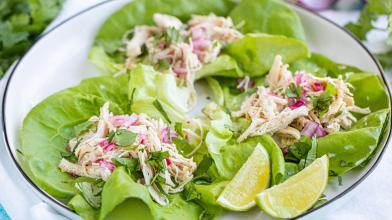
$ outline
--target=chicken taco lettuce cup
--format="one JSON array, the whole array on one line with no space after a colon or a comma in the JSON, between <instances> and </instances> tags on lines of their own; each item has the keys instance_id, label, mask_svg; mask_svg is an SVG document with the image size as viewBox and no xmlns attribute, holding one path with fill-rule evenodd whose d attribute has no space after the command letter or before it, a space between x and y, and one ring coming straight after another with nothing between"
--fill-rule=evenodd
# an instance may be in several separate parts
<instances>
[{"instance_id":1,"label":"chicken taco lettuce cup","mask_svg":"<svg viewBox=\"0 0 392 220\"><path fill-rule=\"evenodd\" d=\"M388 125L390 108L387 93L378 76L347 65L339 64L319 54L311 53L307 47L302 25L296 13L283 2L275 0L252 1L246 0L236 3L227 0L203 1L170 0L166 1L134 0L110 16L98 32L89 57L105 75L84 80L78 85L59 92L47 98L32 109L24 120L20 135L21 143L18 150L23 168L38 186L67 205L84 219L136 218L151 219L215 219L225 210L217 201L218 197L252 153L256 146L262 146L268 154L269 172L269 187L280 184L307 167L318 158L327 155L330 178L342 175L352 169L363 166L374 154ZM198 94L194 83L205 83L209 84L212 101L197 114L189 114L197 102Z\"/></svg>"}]
</instances>

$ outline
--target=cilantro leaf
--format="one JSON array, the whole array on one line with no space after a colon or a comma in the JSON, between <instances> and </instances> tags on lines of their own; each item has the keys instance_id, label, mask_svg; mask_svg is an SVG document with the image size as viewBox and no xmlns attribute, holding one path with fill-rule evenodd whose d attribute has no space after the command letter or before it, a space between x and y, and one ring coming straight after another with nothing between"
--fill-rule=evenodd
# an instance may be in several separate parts
<instances>
[{"instance_id":1,"label":"cilantro leaf","mask_svg":"<svg viewBox=\"0 0 392 220\"><path fill-rule=\"evenodd\" d=\"M321 116L324 114L328 111L329 107L333 101L333 96L328 92L324 92L319 96L315 96L311 97L311 98L313 102L313 106L319 116Z\"/></svg>"},{"instance_id":2,"label":"cilantro leaf","mask_svg":"<svg viewBox=\"0 0 392 220\"><path fill-rule=\"evenodd\" d=\"M166 42L170 43L174 42L177 43L182 42L181 34L180 33L177 29L173 27L168 27L164 33L163 37Z\"/></svg>"},{"instance_id":3,"label":"cilantro leaf","mask_svg":"<svg viewBox=\"0 0 392 220\"><path fill-rule=\"evenodd\" d=\"M307 154L307 156L306 156L303 168L307 167L309 165L315 160L316 160L317 156L317 140L316 136L313 136L311 144L311 147Z\"/></svg>"},{"instance_id":4,"label":"cilantro leaf","mask_svg":"<svg viewBox=\"0 0 392 220\"><path fill-rule=\"evenodd\" d=\"M296 143L289 147L289 151L286 157L286 160L298 163L301 159L305 159L307 154L311 147L311 141L307 136L303 135L300 140Z\"/></svg>"},{"instance_id":5,"label":"cilantro leaf","mask_svg":"<svg viewBox=\"0 0 392 220\"><path fill-rule=\"evenodd\" d=\"M286 88L285 93L285 95L289 98L291 98L300 99L302 95L302 88L293 83L292 83Z\"/></svg>"},{"instance_id":6,"label":"cilantro leaf","mask_svg":"<svg viewBox=\"0 0 392 220\"><path fill-rule=\"evenodd\" d=\"M30 47L35 39L45 28L50 21L55 17L62 7L63 0L2 0L0 3L0 76L2 76L12 63Z\"/></svg>"},{"instance_id":7,"label":"cilantro leaf","mask_svg":"<svg viewBox=\"0 0 392 220\"><path fill-rule=\"evenodd\" d=\"M189 144L187 140L181 138L173 137L172 140L176 147L183 155L187 155L193 151L193 147Z\"/></svg>"},{"instance_id":8,"label":"cilantro leaf","mask_svg":"<svg viewBox=\"0 0 392 220\"><path fill-rule=\"evenodd\" d=\"M131 173L135 171L140 169L139 162L138 158L112 158L112 162L117 166L123 166L127 169L129 173Z\"/></svg>"},{"instance_id":9,"label":"cilantro leaf","mask_svg":"<svg viewBox=\"0 0 392 220\"><path fill-rule=\"evenodd\" d=\"M78 140L76 144L71 152L60 152L61 157L66 159L71 162L77 162L78 160L78 159L75 154L75 152L77 148L81 142L81 140Z\"/></svg>"},{"instance_id":10,"label":"cilantro leaf","mask_svg":"<svg viewBox=\"0 0 392 220\"><path fill-rule=\"evenodd\" d=\"M391 60L392 54L392 50L390 51L382 54L378 54L377 57L380 62L384 68L392 68L392 58Z\"/></svg>"},{"instance_id":11,"label":"cilantro leaf","mask_svg":"<svg viewBox=\"0 0 392 220\"><path fill-rule=\"evenodd\" d=\"M352 22L348 23L345 27L349 30L361 40L367 40L367 33L372 30L376 28L372 23L374 21L380 16L383 15L391 16L392 12L392 0L368 0L367 4L362 11L359 18L356 22ZM392 42L392 34L390 34L388 42ZM389 28L391 25L392 20L389 19ZM388 33L391 33L390 28Z\"/></svg>"},{"instance_id":12,"label":"cilantro leaf","mask_svg":"<svg viewBox=\"0 0 392 220\"><path fill-rule=\"evenodd\" d=\"M169 156L169 152L167 151L158 151L160 152L156 151L158 152L151 152L150 155L150 159L148 160L153 160L162 161L168 157Z\"/></svg>"},{"instance_id":13,"label":"cilantro leaf","mask_svg":"<svg viewBox=\"0 0 392 220\"><path fill-rule=\"evenodd\" d=\"M123 147L129 146L133 144L135 142L137 135L136 133L129 131L125 129L119 129L115 134L113 139L116 144L117 145Z\"/></svg>"}]
</instances>

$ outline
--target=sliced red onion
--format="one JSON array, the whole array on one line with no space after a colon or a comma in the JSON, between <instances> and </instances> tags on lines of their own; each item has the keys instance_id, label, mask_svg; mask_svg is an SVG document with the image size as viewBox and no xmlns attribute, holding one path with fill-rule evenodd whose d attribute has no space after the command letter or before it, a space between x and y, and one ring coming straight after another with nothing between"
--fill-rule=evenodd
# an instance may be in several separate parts
<instances>
[{"instance_id":1,"label":"sliced red onion","mask_svg":"<svg viewBox=\"0 0 392 220\"><path fill-rule=\"evenodd\" d=\"M294 98L289 98L289 106L291 109L295 109L305 105L306 103L306 99L305 97L306 91L302 91L303 94L302 95L300 99L299 100Z\"/></svg>"},{"instance_id":2,"label":"sliced red onion","mask_svg":"<svg viewBox=\"0 0 392 220\"><path fill-rule=\"evenodd\" d=\"M286 156L289 152L289 148L287 147L285 148L283 148L282 151L284 156Z\"/></svg>"},{"instance_id":3,"label":"sliced red onion","mask_svg":"<svg viewBox=\"0 0 392 220\"><path fill-rule=\"evenodd\" d=\"M194 28L191 30L192 34L192 40L196 40L204 38L205 34L205 28L203 27L198 27Z\"/></svg>"},{"instance_id":4,"label":"sliced red onion","mask_svg":"<svg viewBox=\"0 0 392 220\"><path fill-rule=\"evenodd\" d=\"M296 4L297 4L307 9L314 11L319 11L324 10L332 6L336 1L337 0L297 0Z\"/></svg>"},{"instance_id":5,"label":"sliced red onion","mask_svg":"<svg viewBox=\"0 0 392 220\"><path fill-rule=\"evenodd\" d=\"M99 143L100 146L103 147L104 147L110 144L108 140L104 139L106 140L103 140L100 142Z\"/></svg>"},{"instance_id":6,"label":"sliced red onion","mask_svg":"<svg viewBox=\"0 0 392 220\"><path fill-rule=\"evenodd\" d=\"M315 133L316 133L317 129L319 126L319 124L313 121L308 121L307 123L302 130L301 133L302 134L308 137L308 138L312 138Z\"/></svg>"},{"instance_id":7,"label":"sliced red onion","mask_svg":"<svg viewBox=\"0 0 392 220\"><path fill-rule=\"evenodd\" d=\"M146 145L147 144L147 140L145 134L141 133L139 133L139 144Z\"/></svg>"},{"instance_id":8,"label":"sliced red onion","mask_svg":"<svg viewBox=\"0 0 392 220\"><path fill-rule=\"evenodd\" d=\"M166 164L168 167L171 163L171 160L169 158L165 158Z\"/></svg>"},{"instance_id":9,"label":"sliced red onion","mask_svg":"<svg viewBox=\"0 0 392 220\"><path fill-rule=\"evenodd\" d=\"M295 109L305 105L305 102L303 100L299 100L295 102L289 105L289 106L291 109Z\"/></svg>"},{"instance_id":10,"label":"sliced red onion","mask_svg":"<svg viewBox=\"0 0 392 220\"><path fill-rule=\"evenodd\" d=\"M116 145L112 143L109 143L109 141L105 139L106 140L101 141L99 144L103 149L103 150L107 152L116 149Z\"/></svg>"},{"instance_id":11,"label":"sliced red onion","mask_svg":"<svg viewBox=\"0 0 392 220\"><path fill-rule=\"evenodd\" d=\"M111 171L112 171L116 168L115 164L112 163L104 160L100 160L99 163L100 166L106 168L107 168Z\"/></svg>"},{"instance_id":12,"label":"sliced red onion","mask_svg":"<svg viewBox=\"0 0 392 220\"><path fill-rule=\"evenodd\" d=\"M248 78L250 77L245 77L242 79L238 79L237 82L237 88L241 90L243 92L248 90L249 89L254 87L255 86L255 82L252 80Z\"/></svg>"},{"instance_id":13,"label":"sliced red onion","mask_svg":"<svg viewBox=\"0 0 392 220\"><path fill-rule=\"evenodd\" d=\"M325 136L328 134L320 124L316 122L312 121L308 121L304 128L302 129L301 133L309 138L312 138L316 133L316 136L317 138Z\"/></svg>"},{"instance_id":14,"label":"sliced red onion","mask_svg":"<svg viewBox=\"0 0 392 220\"><path fill-rule=\"evenodd\" d=\"M172 129L167 129L169 128L167 127L161 130L161 141L165 143L172 143L171 138L173 137L177 137L177 133ZM169 130L170 130L170 134L169 135Z\"/></svg>"},{"instance_id":15,"label":"sliced red onion","mask_svg":"<svg viewBox=\"0 0 392 220\"><path fill-rule=\"evenodd\" d=\"M109 120L111 124L115 127L128 127L135 124L138 120L138 116L135 114L130 115L132 116L125 115L121 115L113 116L109 117Z\"/></svg>"},{"instance_id":16,"label":"sliced red onion","mask_svg":"<svg viewBox=\"0 0 392 220\"><path fill-rule=\"evenodd\" d=\"M296 74L294 78L296 85L299 85L306 80L305 78L305 74L302 72L300 72Z\"/></svg>"},{"instance_id":17,"label":"sliced red onion","mask_svg":"<svg viewBox=\"0 0 392 220\"><path fill-rule=\"evenodd\" d=\"M320 124L317 128L315 133L316 133L317 138L326 136L328 134Z\"/></svg>"},{"instance_id":18,"label":"sliced red onion","mask_svg":"<svg viewBox=\"0 0 392 220\"><path fill-rule=\"evenodd\" d=\"M325 89L323 85L319 82L314 82L312 85L312 89L317 92L318 91L323 91Z\"/></svg>"},{"instance_id":19,"label":"sliced red onion","mask_svg":"<svg viewBox=\"0 0 392 220\"><path fill-rule=\"evenodd\" d=\"M173 72L176 73L177 77L183 77L187 75L187 69L183 67L173 67Z\"/></svg>"}]
</instances>

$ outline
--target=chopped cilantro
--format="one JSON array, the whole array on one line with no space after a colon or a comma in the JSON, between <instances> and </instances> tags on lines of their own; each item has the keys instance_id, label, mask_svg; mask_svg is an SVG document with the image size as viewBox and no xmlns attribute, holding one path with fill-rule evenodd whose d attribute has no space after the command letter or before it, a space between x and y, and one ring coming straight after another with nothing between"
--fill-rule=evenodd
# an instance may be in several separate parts
<instances>
[{"instance_id":1,"label":"chopped cilantro","mask_svg":"<svg viewBox=\"0 0 392 220\"><path fill-rule=\"evenodd\" d=\"M293 83L292 83L286 88L285 93L285 95L289 98L291 98L300 99L302 95L302 88Z\"/></svg>"},{"instance_id":2,"label":"chopped cilantro","mask_svg":"<svg viewBox=\"0 0 392 220\"><path fill-rule=\"evenodd\" d=\"M111 142L112 142L113 139L115 135L115 132L113 131L111 131L108 136L108 141Z\"/></svg>"},{"instance_id":3,"label":"chopped cilantro","mask_svg":"<svg viewBox=\"0 0 392 220\"><path fill-rule=\"evenodd\" d=\"M311 147L306 156L302 169L310 165L317 157L316 152L317 154L317 140L316 136L313 136L311 143Z\"/></svg>"},{"instance_id":4,"label":"chopped cilantro","mask_svg":"<svg viewBox=\"0 0 392 220\"><path fill-rule=\"evenodd\" d=\"M192 147L188 142L187 140L181 138L173 137L172 140L174 144L175 144L177 149L184 155L187 155L192 152L193 148Z\"/></svg>"},{"instance_id":5,"label":"chopped cilantro","mask_svg":"<svg viewBox=\"0 0 392 220\"><path fill-rule=\"evenodd\" d=\"M66 159L70 161L71 162L77 162L78 160L78 159L75 154L75 152L77 148L81 142L81 140L78 140L72 151L73 152L60 152L61 157Z\"/></svg>"},{"instance_id":6,"label":"chopped cilantro","mask_svg":"<svg viewBox=\"0 0 392 220\"><path fill-rule=\"evenodd\" d=\"M333 97L330 93L325 91L319 96L315 96L311 97L313 102L313 106L318 115L321 116L323 115L328 111L329 107L333 101Z\"/></svg>"},{"instance_id":7,"label":"chopped cilantro","mask_svg":"<svg viewBox=\"0 0 392 220\"><path fill-rule=\"evenodd\" d=\"M127 169L128 173L132 173L140 169L139 162L138 158L113 158L112 161L117 166L123 166Z\"/></svg>"},{"instance_id":8,"label":"chopped cilantro","mask_svg":"<svg viewBox=\"0 0 392 220\"><path fill-rule=\"evenodd\" d=\"M181 42L182 42L181 34L180 33L177 29L173 27L168 27L170 28L167 28L163 36L164 40L169 43L176 42L176 43Z\"/></svg>"},{"instance_id":9,"label":"chopped cilantro","mask_svg":"<svg viewBox=\"0 0 392 220\"><path fill-rule=\"evenodd\" d=\"M158 63L156 63L154 67L156 68L154 69L161 70L166 70L170 68L171 66L170 62L168 60L164 59L165 60L159 60Z\"/></svg>"},{"instance_id":10,"label":"chopped cilantro","mask_svg":"<svg viewBox=\"0 0 392 220\"><path fill-rule=\"evenodd\" d=\"M125 129L118 129L120 130L116 131L113 139L116 144L117 145L123 147L129 146L133 144L134 143L137 136L137 134L133 132L129 131Z\"/></svg>"}]
</instances>

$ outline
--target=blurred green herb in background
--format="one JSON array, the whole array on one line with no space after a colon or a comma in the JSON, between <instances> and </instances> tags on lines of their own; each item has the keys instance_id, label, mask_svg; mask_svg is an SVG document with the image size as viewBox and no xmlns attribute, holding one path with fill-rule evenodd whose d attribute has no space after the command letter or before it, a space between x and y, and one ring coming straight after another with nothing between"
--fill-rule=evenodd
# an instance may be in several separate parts
<instances>
[{"instance_id":1,"label":"blurred green herb in background","mask_svg":"<svg viewBox=\"0 0 392 220\"><path fill-rule=\"evenodd\" d=\"M368 0L367 3L361 12L359 19L355 22L348 23L345 27L358 37L359 39L363 40L367 40L367 33L372 30L376 29L380 30L380 27L375 27L372 23L381 17L379 16L387 16L388 22L388 26L381 30L388 32L387 44L392 46L392 0ZM383 54L376 54L380 62L384 68L392 68L392 50Z\"/></svg>"},{"instance_id":2,"label":"blurred green herb in background","mask_svg":"<svg viewBox=\"0 0 392 220\"><path fill-rule=\"evenodd\" d=\"M63 0L0 0L0 77L3 76L6 71L13 62L17 59L31 46L33 42L45 28L49 23L59 12L62 6Z\"/></svg>"}]
</instances>

